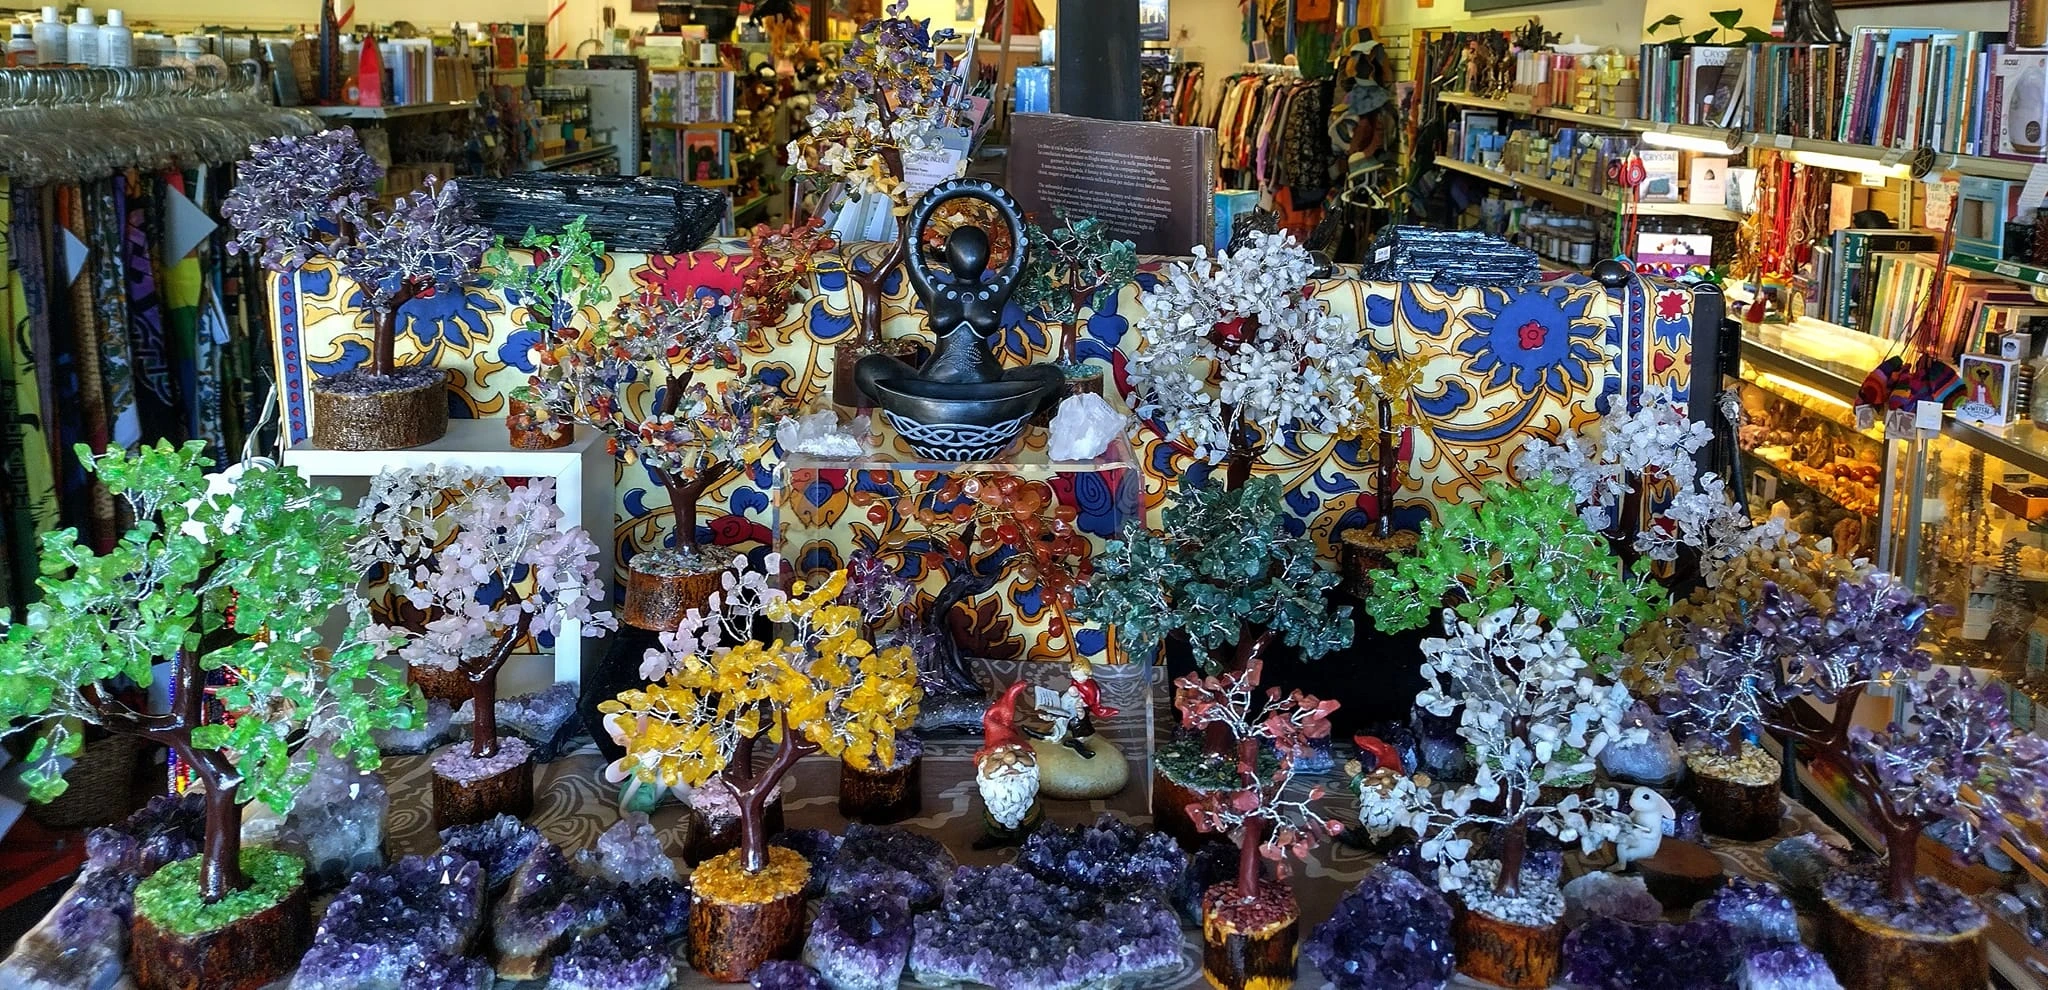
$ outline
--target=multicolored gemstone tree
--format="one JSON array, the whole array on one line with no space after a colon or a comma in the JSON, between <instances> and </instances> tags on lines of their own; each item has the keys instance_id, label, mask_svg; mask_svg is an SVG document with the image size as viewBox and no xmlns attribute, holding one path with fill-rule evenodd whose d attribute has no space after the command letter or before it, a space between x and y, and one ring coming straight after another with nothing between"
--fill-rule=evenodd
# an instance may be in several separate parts
<instances>
[{"instance_id":1,"label":"multicolored gemstone tree","mask_svg":"<svg viewBox=\"0 0 2048 990\"><path fill-rule=\"evenodd\" d=\"M200 897L210 905L249 885L241 867L240 802L254 798L284 812L311 776L311 762L296 756L305 740L324 740L336 756L370 768L379 762L372 730L409 726L415 714L404 680L361 638L326 653L319 632L331 609L351 600L358 577L346 549L356 528L331 489L313 489L291 468L241 466L206 475L203 442L93 455L81 445L78 458L132 513L136 523L107 554L94 554L71 528L44 534L40 599L22 622L0 631L0 724L39 734L28 755L26 777L35 796L44 800L64 791L62 757L76 756L82 741L70 719L168 747L206 785L207 829L198 876ZM161 715L137 711L117 699L117 683L153 684L159 664L170 664L172 710ZM228 711L254 715L207 725L201 715L209 671L236 674L217 694Z\"/></svg>"},{"instance_id":2,"label":"multicolored gemstone tree","mask_svg":"<svg viewBox=\"0 0 2048 990\"><path fill-rule=\"evenodd\" d=\"M1027 229L1030 248L1022 282L1012 301L1025 310L1039 312L1047 319L1062 325L1061 363L1070 369L1080 364L1076 348L1079 335L1078 321L1084 308L1101 309L1105 301L1136 279L1138 264L1135 243L1112 238L1107 222L1095 217L1074 218L1059 210L1060 225L1047 230L1031 224Z\"/></svg>"},{"instance_id":3,"label":"multicolored gemstone tree","mask_svg":"<svg viewBox=\"0 0 2048 990\"><path fill-rule=\"evenodd\" d=\"M625 692L601 706L608 731L627 751L606 773L615 782L630 776L662 786L700 786L716 778L737 800L741 818L740 866L749 873L766 869L769 859L764 809L782 779L800 758L816 751L840 758L858 770L883 769L894 761L896 736L913 725L920 695L910 649L901 646L878 650L865 638L861 608L838 602L848 580L844 570L834 572L814 589L799 579L786 594L772 585L770 575L780 573L781 558L770 554L762 571L749 571L743 559L735 561L707 612L692 610L678 629L661 634L661 647L647 651L641 673L653 686ZM791 636L765 643L752 637L758 620L787 624ZM755 768L755 746L764 739L777 747L767 767Z\"/></svg>"}]
</instances>

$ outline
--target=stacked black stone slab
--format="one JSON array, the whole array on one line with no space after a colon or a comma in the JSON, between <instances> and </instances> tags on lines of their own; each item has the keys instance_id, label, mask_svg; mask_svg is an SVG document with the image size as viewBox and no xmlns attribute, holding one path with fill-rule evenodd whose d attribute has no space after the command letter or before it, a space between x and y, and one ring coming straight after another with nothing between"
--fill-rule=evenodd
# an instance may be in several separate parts
<instances>
[{"instance_id":1,"label":"stacked black stone slab","mask_svg":"<svg viewBox=\"0 0 2048 990\"><path fill-rule=\"evenodd\" d=\"M1369 261L1363 267L1363 276L1369 280L1457 285L1504 285L1538 282L1540 275L1536 254L1491 235L1475 231L1447 231L1417 226L1396 225L1382 230L1372 249Z\"/></svg>"},{"instance_id":2,"label":"stacked black stone slab","mask_svg":"<svg viewBox=\"0 0 2048 990\"><path fill-rule=\"evenodd\" d=\"M530 229L546 232L558 231L579 216L586 217L586 229L610 250L670 254L695 250L717 229L725 210L725 197L717 190L695 186L674 179L550 173L528 173L500 179L462 179L458 188L485 226L514 244Z\"/></svg>"}]
</instances>

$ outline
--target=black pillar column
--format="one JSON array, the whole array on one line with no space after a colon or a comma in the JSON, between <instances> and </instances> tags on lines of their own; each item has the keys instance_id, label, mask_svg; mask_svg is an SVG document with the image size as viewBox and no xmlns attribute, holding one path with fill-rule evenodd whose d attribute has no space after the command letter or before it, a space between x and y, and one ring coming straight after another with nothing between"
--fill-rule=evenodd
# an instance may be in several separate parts
<instances>
[{"instance_id":1,"label":"black pillar column","mask_svg":"<svg viewBox=\"0 0 2048 990\"><path fill-rule=\"evenodd\" d=\"M1140 113L1139 28L1137 0L1058 0L1054 108L1065 114L1115 120L1138 120Z\"/></svg>"}]
</instances>

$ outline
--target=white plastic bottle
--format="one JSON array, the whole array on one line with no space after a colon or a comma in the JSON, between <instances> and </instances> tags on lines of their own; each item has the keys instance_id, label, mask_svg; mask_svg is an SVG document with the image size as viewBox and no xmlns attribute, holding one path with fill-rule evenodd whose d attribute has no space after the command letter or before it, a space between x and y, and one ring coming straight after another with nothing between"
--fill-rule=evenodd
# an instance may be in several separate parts
<instances>
[{"instance_id":1,"label":"white plastic bottle","mask_svg":"<svg viewBox=\"0 0 2048 990\"><path fill-rule=\"evenodd\" d=\"M66 61L72 64L89 66L98 64L98 32L92 8L81 6L77 8L76 21L68 28Z\"/></svg>"},{"instance_id":2,"label":"white plastic bottle","mask_svg":"<svg viewBox=\"0 0 2048 990\"><path fill-rule=\"evenodd\" d=\"M10 28L10 36L6 46L5 65L16 68L32 67L38 64L38 52L29 25L16 21Z\"/></svg>"},{"instance_id":3,"label":"white plastic bottle","mask_svg":"<svg viewBox=\"0 0 2048 990\"><path fill-rule=\"evenodd\" d=\"M38 64L45 66L57 66L66 62L67 37L66 28L61 22L56 6L44 6L40 18L34 25L33 38L37 48Z\"/></svg>"},{"instance_id":4,"label":"white plastic bottle","mask_svg":"<svg viewBox=\"0 0 2048 990\"><path fill-rule=\"evenodd\" d=\"M119 9L109 9L106 15L106 23L99 28L99 64L114 67L129 67L135 64L132 31L126 25L123 11Z\"/></svg>"}]
</instances>

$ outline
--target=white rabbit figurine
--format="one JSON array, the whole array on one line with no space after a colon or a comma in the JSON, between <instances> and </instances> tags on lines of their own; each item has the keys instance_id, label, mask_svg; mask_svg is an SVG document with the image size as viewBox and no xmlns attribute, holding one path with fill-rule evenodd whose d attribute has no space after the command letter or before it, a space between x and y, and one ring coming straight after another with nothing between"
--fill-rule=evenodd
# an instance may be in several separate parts
<instances>
[{"instance_id":1,"label":"white rabbit figurine","mask_svg":"<svg viewBox=\"0 0 2048 990\"><path fill-rule=\"evenodd\" d=\"M1676 811L1662 795L1648 787L1639 786L1634 789L1629 800L1631 822L1616 839L1617 869L1626 869L1631 862L1648 858L1656 853L1665 834L1664 822L1675 821Z\"/></svg>"}]
</instances>

